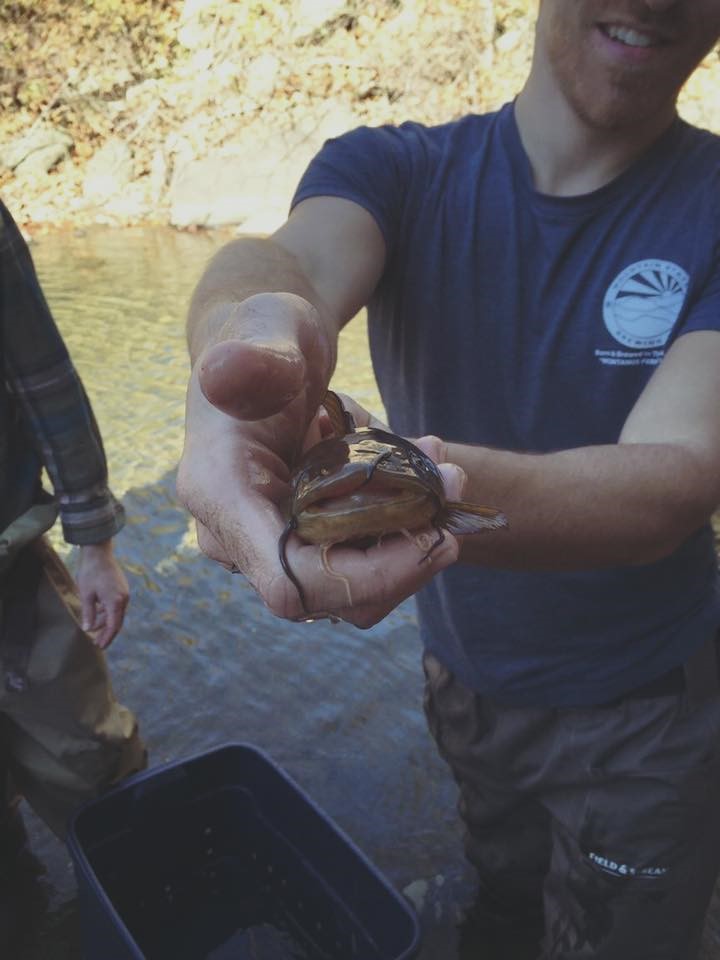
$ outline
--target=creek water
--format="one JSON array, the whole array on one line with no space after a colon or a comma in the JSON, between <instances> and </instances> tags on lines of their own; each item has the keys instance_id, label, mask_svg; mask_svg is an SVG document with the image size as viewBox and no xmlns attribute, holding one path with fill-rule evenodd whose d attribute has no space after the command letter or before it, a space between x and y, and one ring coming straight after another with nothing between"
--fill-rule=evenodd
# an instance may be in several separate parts
<instances>
[{"instance_id":1,"label":"creek water","mask_svg":"<svg viewBox=\"0 0 720 960\"><path fill-rule=\"evenodd\" d=\"M233 577L198 553L191 520L175 499L174 475L181 449L188 364L182 326L191 291L206 262L229 236L211 233L186 234L159 228L95 229L39 237L31 249L45 293L92 401L105 442L113 490L126 507L128 523L116 540L116 551L128 575L132 595L125 626L108 655L117 697L137 712L153 766L206 751L222 743L244 741L259 746L281 765L397 887L417 905L424 932L422 960L452 960L460 905L472 897L472 879L464 865L454 806L455 789L427 734L421 708L422 679L413 604L404 605L371 631L360 631L341 623L287 624L271 616L241 577ZM67 850L30 811L25 810L34 850L47 867L48 907L16 960L80 960L77 890ZM382 416L368 355L364 323L360 316L344 332L334 385ZM52 539L71 565L74 559L55 530Z\"/></svg>"}]
</instances>

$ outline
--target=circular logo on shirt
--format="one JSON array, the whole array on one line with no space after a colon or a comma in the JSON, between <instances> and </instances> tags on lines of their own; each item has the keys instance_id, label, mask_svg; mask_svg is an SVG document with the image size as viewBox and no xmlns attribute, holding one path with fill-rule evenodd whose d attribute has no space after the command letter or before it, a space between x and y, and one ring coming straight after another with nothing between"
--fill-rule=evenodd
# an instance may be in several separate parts
<instances>
[{"instance_id":1,"label":"circular logo on shirt","mask_svg":"<svg viewBox=\"0 0 720 960\"><path fill-rule=\"evenodd\" d=\"M625 346L636 348L658 347L665 344L680 313L689 286L689 276L683 268L669 261L650 259L634 263L621 272L608 288L603 305L603 315L606 328L615 339Z\"/></svg>"}]
</instances>

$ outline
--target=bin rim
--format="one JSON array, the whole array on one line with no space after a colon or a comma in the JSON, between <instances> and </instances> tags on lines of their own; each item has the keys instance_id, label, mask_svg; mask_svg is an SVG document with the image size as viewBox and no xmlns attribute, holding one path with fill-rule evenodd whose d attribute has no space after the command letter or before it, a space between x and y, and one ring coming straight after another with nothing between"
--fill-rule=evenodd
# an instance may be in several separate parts
<instances>
[{"instance_id":1,"label":"bin rim","mask_svg":"<svg viewBox=\"0 0 720 960\"><path fill-rule=\"evenodd\" d=\"M276 762L265 749L247 741L227 741L213 747L145 769L129 776L100 796L83 803L69 819L66 841L76 868L82 871L86 878L93 880L94 892L133 952L133 960L146 960L133 937L98 878L78 838L76 829L78 822L88 809L145 781L149 776L162 773L222 752L241 750L254 754L265 762L281 778L298 793L305 803L328 824L384 889L388 891L409 920L412 928L412 941L394 960L411 960L416 956L420 945L421 935L419 920L415 909L402 892L396 889L382 872L357 845L344 829L301 787L299 783Z\"/></svg>"}]
</instances>

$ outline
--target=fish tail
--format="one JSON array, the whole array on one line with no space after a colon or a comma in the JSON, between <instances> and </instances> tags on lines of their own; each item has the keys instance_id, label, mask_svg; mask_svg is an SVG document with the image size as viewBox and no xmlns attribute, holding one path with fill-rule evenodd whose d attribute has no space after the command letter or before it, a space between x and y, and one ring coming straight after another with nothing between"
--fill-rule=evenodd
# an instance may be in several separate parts
<instances>
[{"instance_id":1,"label":"fish tail","mask_svg":"<svg viewBox=\"0 0 720 960\"><path fill-rule=\"evenodd\" d=\"M437 519L437 523L453 534L472 534L504 529L509 526L507 518L502 512L495 508L459 501L447 501Z\"/></svg>"}]
</instances>

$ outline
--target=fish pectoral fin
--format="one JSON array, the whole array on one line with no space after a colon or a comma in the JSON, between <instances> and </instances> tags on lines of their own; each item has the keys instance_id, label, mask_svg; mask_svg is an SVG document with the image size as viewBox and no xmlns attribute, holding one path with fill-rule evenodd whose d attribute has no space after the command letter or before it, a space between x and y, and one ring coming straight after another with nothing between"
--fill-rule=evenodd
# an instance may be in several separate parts
<instances>
[{"instance_id":1,"label":"fish pectoral fin","mask_svg":"<svg viewBox=\"0 0 720 960\"><path fill-rule=\"evenodd\" d=\"M355 431L356 425L353 417L345 408L339 396L333 390L328 390L325 395L322 404L327 413L335 435L339 437L342 437Z\"/></svg>"},{"instance_id":2,"label":"fish pectoral fin","mask_svg":"<svg viewBox=\"0 0 720 960\"><path fill-rule=\"evenodd\" d=\"M508 527L507 517L500 511L495 508L482 506L464 502L448 501L437 520L438 524L453 534L472 534L504 529Z\"/></svg>"}]
</instances>

